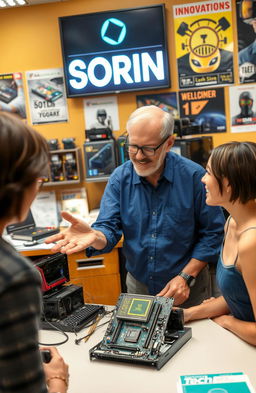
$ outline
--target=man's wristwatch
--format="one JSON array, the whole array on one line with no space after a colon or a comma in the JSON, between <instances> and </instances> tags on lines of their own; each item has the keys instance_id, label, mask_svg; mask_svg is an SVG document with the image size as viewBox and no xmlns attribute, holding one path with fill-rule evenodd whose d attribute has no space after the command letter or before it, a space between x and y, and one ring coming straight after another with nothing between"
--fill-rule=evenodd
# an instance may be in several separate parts
<instances>
[{"instance_id":1,"label":"man's wristwatch","mask_svg":"<svg viewBox=\"0 0 256 393\"><path fill-rule=\"evenodd\" d=\"M182 271L179 273L179 277L180 275L186 282L189 287L192 287L195 283L196 280L194 276L188 274Z\"/></svg>"}]
</instances>

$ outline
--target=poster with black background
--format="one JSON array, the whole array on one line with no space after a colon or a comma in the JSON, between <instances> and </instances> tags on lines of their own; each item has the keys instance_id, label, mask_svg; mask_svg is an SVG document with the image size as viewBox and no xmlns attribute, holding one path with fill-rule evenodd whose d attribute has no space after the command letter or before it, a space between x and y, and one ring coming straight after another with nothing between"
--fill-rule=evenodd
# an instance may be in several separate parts
<instances>
[{"instance_id":1,"label":"poster with black background","mask_svg":"<svg viewBox=\"0 0 256 393\"><path fill-rule=\"evenodd\" d=\"M194 125L198 125L201 126L201 133L213 133L226 132L225 104L224 97L224 88L207 88L209 89L191 90L179 92L179 100L180 116L181 118L188 117L192 121Z\"/></svg>"},{"instance_id":2,"label":"poster with black background","mask_svg":"<svg viewBox=\"0 0 256 393\"><path fill-rule=\"evenodd\" d=\"M241 0L236 2L237 27L238 41L238 54L239 76L240 83L252 83L256 81L256 1Z\"/></svg>"},{"instance_id":3,"label":"poster with black background","mask_svg":"<svg viewBox=\"0 0 256 393\"><path fill-rule=\"evenodd\" d=\"M175 92L171 92L169 93L152 94L138 95L136 96L137 106L138 107L150 105L154 105L159 107L164 110L172 114L175 118L179 117L178 108L177 97L177 93Z\"/></svg>"}]
</instances>

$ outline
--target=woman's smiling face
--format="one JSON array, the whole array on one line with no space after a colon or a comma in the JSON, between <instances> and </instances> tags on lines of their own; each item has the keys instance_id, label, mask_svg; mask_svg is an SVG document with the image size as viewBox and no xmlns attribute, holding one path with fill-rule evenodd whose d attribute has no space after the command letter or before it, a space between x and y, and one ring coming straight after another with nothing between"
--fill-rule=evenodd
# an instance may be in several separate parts
<instances>
[{"instance_id":1,"label":"woman's smiling face","mask_svg":"<svg viewBox=\"0 0 256 393\"><path fill-rule=\"evenodd\" d=\"M206 168L206 172L204 176L203 176L201 180L204 185L205 185L206 195L206 201L207 205L214 206L222 206L229 201L230 196L228 191L227 190L229 189L227 185L226 184L226 189L225 191L225 187L226 179L223 179L223 193L221 194L218 182L216 178L213 174L211 168L211 160L209 160L207 165Z\"/></svg>"}]
</instances>

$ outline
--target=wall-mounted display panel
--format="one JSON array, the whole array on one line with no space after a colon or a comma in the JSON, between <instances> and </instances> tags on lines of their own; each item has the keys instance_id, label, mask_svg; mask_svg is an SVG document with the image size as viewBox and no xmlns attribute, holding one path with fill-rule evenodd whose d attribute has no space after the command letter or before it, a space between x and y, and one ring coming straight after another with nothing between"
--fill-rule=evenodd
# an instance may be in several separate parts
<instances>
[{"instance_id":1,"label":"wall-mounted display panel","mask_svg":"<svg viewBox=\"0 0 256 393\"><path fill-rule=\"evenodd\" d=\"M165 11L164 4L158 5L136 8L69 16L59 17L60 34L61 38L64 70L66 84L67 96L71 97L118 92L170 87L170 83L165 23Z\"/></svg>"}]
</instances>

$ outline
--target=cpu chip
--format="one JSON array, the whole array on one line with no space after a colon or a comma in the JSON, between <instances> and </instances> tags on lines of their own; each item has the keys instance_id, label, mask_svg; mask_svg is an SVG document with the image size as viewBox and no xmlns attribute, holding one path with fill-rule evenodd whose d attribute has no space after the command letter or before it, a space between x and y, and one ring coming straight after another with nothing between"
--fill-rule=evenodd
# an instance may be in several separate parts
<instances>
[{"instance_id":1,"label":"cpu chip","mask_svg":"<svg viewBox=\"0 0 256 393\"><path fill-rule=\"evenodd\" d=\"M139 329L128 329L125 336L124 341L127 342L135 343L138 342L140 334L141 334L141 330Z\"/></svg>"}]
</instances>

